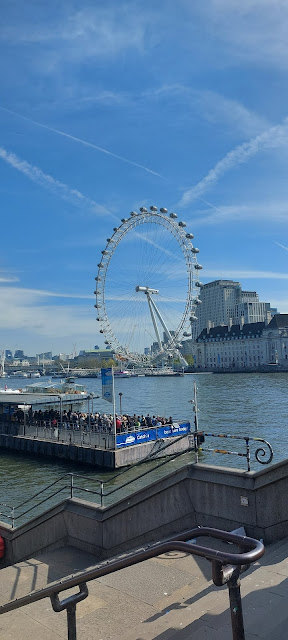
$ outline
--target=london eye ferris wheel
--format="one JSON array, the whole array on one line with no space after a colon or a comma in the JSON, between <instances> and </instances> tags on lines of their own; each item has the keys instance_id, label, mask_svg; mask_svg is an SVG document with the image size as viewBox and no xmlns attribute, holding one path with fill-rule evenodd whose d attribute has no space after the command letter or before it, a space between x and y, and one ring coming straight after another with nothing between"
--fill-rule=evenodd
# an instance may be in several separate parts
<instances>
[{"instance_id":1,"label":"london eye ferris wheel","mask_svg":"<svg viewBox=\"0 0 288 640\"><path fill-rule=\"evenodd\" d=\"M193 326L197 320L197 307L201 302L198 296L200 290L199 273L202 267L197 260L198 249L192 243L194 236L187 229L185 221L179 221L176 212L168 213L168 209L151 206L149 212L144 206L138 211L133 211L116 226L102 251L96 278L96 298L97 320L106 345L112 347L118 358L137 365L168 361L178 358L182 364L187 364L179 352L182 341L193 334Z\"/></svg>"}]
</instances>

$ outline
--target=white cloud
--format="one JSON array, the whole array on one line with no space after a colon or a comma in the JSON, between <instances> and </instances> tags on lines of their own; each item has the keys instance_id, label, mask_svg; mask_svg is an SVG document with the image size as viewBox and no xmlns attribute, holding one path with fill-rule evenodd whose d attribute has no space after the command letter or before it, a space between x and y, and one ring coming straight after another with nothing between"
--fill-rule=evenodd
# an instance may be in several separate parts
<instances>
[{"instance_id":1,"label":"white cloud","mask_svg":"<svg viewBox=\"0 0 288 640\"><path fill-rule=\"evenodd\" d=\"M17 282L18 280L18 278L10 276L0 275L0 283L8 283Z\"/></svg>"},{"instance_id":2,"label":"white cloud","mask_svg":"<svg viewBox=\"0 0 288 640\"><path fill-rule=\"evenodd\" d=\"M0 314L0 327L1 331L8 330L26 331L32 335L37 334L47 338L59 338L63 337L87 334L94 337L96 333L95 316L92 303L84 306L78 305L51 305L43 304L43 299L51 297L89 299L93 299L93 296L62 294L55 293L47 291L28 289L17 287L6 287L4 286L0 288L0 300L1 308L5 309L5 314Z\"/></svg>"},{"instance_id":3,"label":"white cloud","mask_svg":"<svg viewBox=\"0 0 288 640\"><path fill-rule=\"evenodd\" d=\"M32 289L20 287L0 287L0 295L4 293L4 296L12 300L15 296L19 299L27 300L27 302L35 301L39 298L47 298L54 297L59 298L82 299L92 299L95 297L93 295L89 295L74 293L69 293L55 292L46 290L36 289ZM11 282L15 280L4 280L3 278L2 282Z\"/></svg>"},{"instance_id":4,"label":"white cloud","mask_svg":"<svg viewBox=\"0 0 288 640\"><path fill-rule=\"evenodd\" d=\"M153 24L152 17L145 11L139 11L137 7L130 4L122 3L107 8L103 5L84 7L77 11L72 11L68 2L68 10L61 11L59 16L55 10L52 15L46 12L44 21L40 7L34 11L31 20L27 21L27 15L15 25L13 15L10 21L3 22L0 31L0 39L7 43L20 46L41 45L42 49L42 60L34 60L34 64L45 65L47 71L55 69L56 65L62 65L66 62L73 63L78 63L90 58L115 56L127 51L135 50L142 56L150 39L149 26Z\"/></svg>"},{"instance_id":5,"label":"white cloud","mask_svg":"<svg viewBox=\"0 0 288 640\"><path fill-rule=\"evenodd\" d=\"M163 98L167 102L167 96L171 102L171 99L183 103L190 118L192 112L200 118L213 123L222 124L225 128L241 134L247 136L255 135L261 132L269 126L268 121L262 116L254 112L238 101L210 90L201 90L190 87L186 85L176 83L171 85L167 84L156 89L144 92L142 97L153 99L159 99Z\"/></svg>"},{"instance_id":6,"label":"white cloud","mask_svg":"<svg viewBox=\"0 0 288 640\"><path fill-rule=\"evenodd\" d=\"M246 142L237 146L225 155L198 183L184 192L178 206L186 206L199 197L217 183L220 178L233 168L247 162L251 158L261 151L287 146L288 140L288 118L285 118L282 124L271 127L262 133Z\"/></svg>"},{"instance_id":7,"label":"white cloud","mask_svg":"<svg viewBox=\"0 0 288 640\"><path fill-rule=\"evenodd\" d=\"M231 223L239 223L239 218L243 222L247 220L252 221L258 221L262 224L266 221L270 222L272 221L282 223L286 225L288 221L288 206L287 201L267 201L255 203L224 205L215 206L204 199L203 201L211 207L195 211L194 212L190 222L194 226L211 225L215 225Z\"/></svg>"},{"instance_id":8,"label":"white cloud","mask_svg":"<svg viewBox=\"0 0 288 640\"><path fill-rule=\"evenodd\" d=\"M24 175L32 181L50 191L61 197L61 198L70 202L78 207L89 209L94 213L104 215L110 214L110 212L103 206L82 194L79 190L72 188L50 175L45 173L38 167L20 159L17 155L8 151L2 147L0 147L0 158L9 165Z\"/></svg>"},{"instance_id":9,"label":"white cloud","mask_svg":"<svg viewBox=\"0 0 288 640\"><path fill-rule=\"evenodd\" d=\"M252 62L265 64L266 67L273 65L288 68L288 42L287 38L288 26L288 3L284 0L235 0L206 0L206 2L196 3L196 7L186 1L187 8L194 14L195 8L198 15L202 16L206 28L210 34L220 42L224 51L226 46L226 64L232 63L236 58Z\"/></svg>"},{"instance_id":10,"label":"white cloud","mask_svg":"<svg viewBox=\"0 0 288 640\"><path fill-rule=\"evenodd\" d=\"M288 273L283 273L268 271L247 270L237 269L208 269L203 269L203 277L207 278L220 279L226 278L231 280L232 279L240 280L243 279L263 279L284 280L288 280Z\"/></svg>"},{"instance_id":11,"label":"white cloud","mask_svg":"<svg viewBox=\"0 0 288 640\"><path fill-rule=\"evenodd\" d=\"M275 298L270 298L270 304L272 308L277 308L277 309L279 313L288 313L288 299L286 298L281 298L273 297Z\"/></svg>"},{"instance_id":12,"label":"white cloud","mask_svg":"<svg viewBox=\"0 0 288 640\"><path fill-rule=\"evenodd\" d=\"M260 116L237 101L211 91L200 91L198 95L199 106L204 118L211 122L218 123L224 123L226 127L230 127L234 130L246 136L254 135L261 132L268 126L268 122L264 117Z\"/></svg>"}]
</instances>

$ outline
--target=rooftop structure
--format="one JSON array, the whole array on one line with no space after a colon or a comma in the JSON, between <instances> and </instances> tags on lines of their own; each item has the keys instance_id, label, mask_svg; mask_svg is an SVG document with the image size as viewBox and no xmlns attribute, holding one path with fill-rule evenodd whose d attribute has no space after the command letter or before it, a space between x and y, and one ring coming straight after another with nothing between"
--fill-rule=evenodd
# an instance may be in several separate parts
<instances>
[{"instance_id":1,"label":"rooftop structure","mask_svg":"<svg viewBox=\"0 0 288 640\"><path fill-rule=\"evenodd\" d=\"M222 325L231 326L234 324L243 324L259 322L269 323L272 317L269 303L259 301L259 297L256 291L243 291L239 282L235 282L231 280L217 280L201 286L200 297L201 303L197 309L197 317L198 319L193 328L195 338L205 329Z\"/></svg>"},{"instance_id":2,"label":"rooftop structure","mask_svg":"<svg viewBox=\"0 0 288 640\"><path fill-rule=\"evenodd\" d=\"M192 351L196 368L205 369L244 369L255 370L268 365L275 365L288 370L288 314L276 314L267 326L264 321L244 324L222 325L203 329L193 344L190 340L190 347Z\"/></svg>"}]
</instances>

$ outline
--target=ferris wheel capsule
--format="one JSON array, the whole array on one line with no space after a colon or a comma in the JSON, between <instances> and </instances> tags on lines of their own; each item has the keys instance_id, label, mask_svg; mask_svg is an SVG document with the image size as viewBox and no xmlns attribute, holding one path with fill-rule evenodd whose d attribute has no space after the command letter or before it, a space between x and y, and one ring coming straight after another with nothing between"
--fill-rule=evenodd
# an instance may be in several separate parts
<instances>
[{"instance_id":1,"label":"ferris wheel capsule","mask_svg":"<svg viewBox=\"0 0 288 640\"><path fill-rule=\"evenodd\" d=\"M191 233L186 233L186 238L189 239L193 239L194 237L195 236Z\"/></svg>"},{"instance_id":2,"label":"ferris wheel capsule","mask_svg":"<svg viewBox=\"0 0 288 640\"><path fill-rule=\"evenodd\" d=\"M197 263L197 264L194 265L194 267L196 270L200 270L203 269L203 266Z\"/></svg>"},{"instance_id":3,"label":"ferris wheel capsule","mask_svg":"<svg viewBox=\"0 0 288 640\"><path fill-rule=\"evenodd\" d=\"M191 332L191 317L194 316L193 302L197 293L196 289L197 279L193 273L194 268L199 269L196 256L191 250L191 235L182 232L186 224L182 220L176 225L177 213L168 214L168 209L161 207L158 214L157 206L151 205L148 212L145 207L140 207L140 213L131 212L129 219L122 218L120 227L114 227L114 237L107 239L107 245L101 254L108 257L99 262L96 291L96 307L98 311L97 319L100 325L100 333L105 335L106 341L117 354L121 354L128 361L134 364L156 363L175 357L181 357L179 351L183 335L187 337ZM134 243L129 245L130 234Z\"/></svg>"},{"instance_id":4,"label":"ferris wheel capsule","mask_svg":"<svg viewBox=\"0 0 288 640\"><path fill-rule=\"evenodd\" d=\"M192 247L191 251L193 252L191 253L198 254L199 253L199 249L195 247Z\"/></svg>"}]
</instances>

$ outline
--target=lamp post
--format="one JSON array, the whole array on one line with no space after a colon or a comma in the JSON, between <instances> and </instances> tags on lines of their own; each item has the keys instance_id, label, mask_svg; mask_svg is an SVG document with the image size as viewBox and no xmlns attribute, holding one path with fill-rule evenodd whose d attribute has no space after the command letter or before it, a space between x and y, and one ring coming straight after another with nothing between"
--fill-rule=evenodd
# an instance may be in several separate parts
<instances>
[{"instance_id":1,"label":"lamp post","mask_svg":"<svg viewBox=\"0 0 288 640\"><path fill-rule=\"evenodd\" d=\"M62 412L63 414L62 409L62 397L60 394L56 396L59 398L60 406L60 426L62 429ZM59 438L59 434L58 432L58 436Z\"/></svg>"},{"instance_id":2,"label":"lamp post","mask_svg":"<svg viewBox=\"0 0 288 640\"><path fill-rule=\"evenodd\" d=\"M88 428L90 433L91 423L90 405L90 400L92 400L92 410L93 408L93 394L89 394L88 397Z\"/></svg>"},{"instance_id":3,"label":"lamp post","mask_svg":"<svg viewBox=\"0 0 288 640\"><path fill-rule=\"evenodd\" d=\"M100 397L99 395L91 394L92 402L92 410L91 408L92 413L94 412L93 405L93 400L95 399L99 399Z\"/></svg>"},{"instance_id":4,"label":"lamp post","mask_svg":"<svg viewBox=\"0 0 288 640\"><path fill-rule=\"evenodd\" d=\"M26 432L26 402L24 402L24 410L23 414L24 412L23 421L23 431L24 433L23 434L25 438Z\"/></svg>"},{"instance_id":5,"label":"lamp post","mask_svg":"<svg viewBox=\"0 0 288 640\"><path fill-rule=\"evenodd\" d=\"M120 409L120 413L122 416L122 399L123 393L121 392L119 392Z\"/></svg>"}]
</instances>

